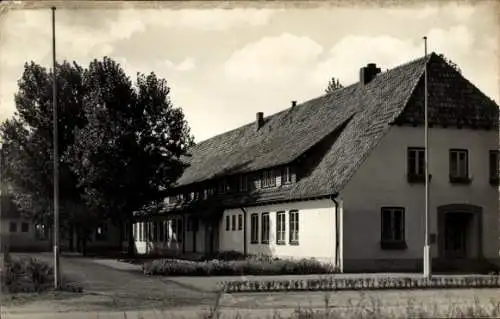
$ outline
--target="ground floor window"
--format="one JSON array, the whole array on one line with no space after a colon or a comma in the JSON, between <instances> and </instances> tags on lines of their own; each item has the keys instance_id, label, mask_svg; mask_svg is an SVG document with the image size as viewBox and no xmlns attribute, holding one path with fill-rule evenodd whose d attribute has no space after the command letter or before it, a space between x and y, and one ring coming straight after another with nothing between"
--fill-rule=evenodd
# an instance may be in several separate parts
<instances>
[{"instance_id":1,"label":"ground floor window","mask_svg":"<svg viewBox=\"0 0 500 319\"><path fill-rule=\"evenodd\" d=\"M107 234L108 230L107 228L107 224L103 223L96 228L95 239L98 241L103 241L107 240Z\"/></svg>"},{"instance_id":2,"label":"ground floor window","mask_svg":"<svg viewBox=\"0 0 500 319\"><path fill-rule=\"evenodd\" d=\"M12 234L13 233L17 232L17 223L15 222L10 222L9 226L9 230Z\"/></svg>"},{"instance_id":3,"label":"ground floor window","mask_svg":"<svg viewBox=\"0 0 500 319\"><path fill-rule=\"evenodd\" d=\"M258 243L259 229L258 230L259 224L259 218L258 214L254 213L255 214L251 214L251 236L250 240L252 244L256 244Z\"/></svg>"},{"instance_id":4,"label":"ground floor window","mask_svg":"<svg viewBox=\"0 0 500 319\"><path fill-rule=\"evenodd\" d=\"M381 207L381 242L384 248L403 248L400 243L405 243L405 209L402 207Z\"/></svg>"},{"instance_id":5,"label":"ground floor window","mask_svg":"<svg viewBox=\"0 0 500 319\"><path fill-rule=\"evenodd\" d=\"M270 243L269 242L270 232L270 222L269 213L265 212L267 213L262 213L262 234L261 243L266 244Z\"/></svg>"},{"instance_id":6,"label":"ground floor window","mask_svg":"<svg viewBox=\"0 0 500 319\"><path fill-rule=\"evenodd\" d=\"M290 244L298 245L299 241L299 215L298 211L294 210L289 212L289 240Z\"/></svg>"},{"instance_id":7,"label":"ground floor window","mask_svg":"<svg viewBox=\"0 0 500 319\"><path fill-rule=\"evenodd\" d=\"M47 240L48 236L48 228L44 225L40 224L36 224L38 225L35 225L35 235L36 239L41 240Z\"/></svg>"},{"instance_id":8,"label":"ground floor window","mask_svg":"<svg viewBox=\"0 0 500 319\"><path fill-rule=\"evenodd\" d=\"M276 213L276 240L278 245L281 245L285 244L286 239L286 217L285 212L281 211Z\"/></svg>"}]
</instances>

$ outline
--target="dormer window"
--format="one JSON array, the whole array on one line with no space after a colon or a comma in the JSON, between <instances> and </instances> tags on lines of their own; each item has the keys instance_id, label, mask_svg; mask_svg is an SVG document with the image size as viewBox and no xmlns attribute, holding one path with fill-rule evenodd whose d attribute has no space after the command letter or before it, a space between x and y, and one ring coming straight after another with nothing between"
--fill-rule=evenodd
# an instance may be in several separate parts
<instances>
[{"instance_id":1,"label":"dormer window","mask_svg":"<svg viewBox=\"0 0 500 319\"><path fill-rule=\"evenodd\" d=\"M240 176L240 184L239 188L241 192L247 191L248 187L248 175L244 174Z\"/></svg>"},{"instance_id":2,"label":"dormer window","mask_svg":"<svg viewBox=\"0 0 500 319\"><path fill-rule=\"evenodd\" d=\"M262 181L262 186L263 188L272 187L276 186L276 179L274 175L274 171L272 170L265 170L264 172L263 170Z\"/></svg>"},{"instance_id":3,"label":"dormer window","mask_svg":"<svg viewBox=\"0 0 500 319\"><path fill-rule=\"evenodd\" d=\"M221 180L218 184L218 193L222 194L226 193L228 187L226 179Z\"/></svg>"},{"instance_id":4,"label":"dormer window","mask_svg":"<svg viewBox=\"0 0 500 319\"><path fill-rule=\"evenodd\" d=\"M282 184L288 184L292 183L292 177L291 168L288 166L287 166L282 169L282 174L281 178Z\"/></svg>"}]
</instances>

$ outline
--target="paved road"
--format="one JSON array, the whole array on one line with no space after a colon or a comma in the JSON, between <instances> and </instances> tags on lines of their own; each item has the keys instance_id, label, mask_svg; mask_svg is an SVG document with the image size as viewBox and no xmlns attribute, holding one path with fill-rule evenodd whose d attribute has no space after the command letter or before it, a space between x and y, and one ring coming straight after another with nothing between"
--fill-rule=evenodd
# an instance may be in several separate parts
<instances>
[{"instance_id":1,"label":"paved road","mask_svg":"<svg viewBox=\"0 0 500 319\"><path fill-rule=\"evenodd\" d=\"M87 304L90 308L97 306L110 307L114 309L132 309L171 308L195 306L212 305L216 296L214 293L198 291L194 289L187 288L166 279L155 277L148 277L137 271L115 269L102 264L97 263L92 259L77 257L61 257L60 263L63 275L82 284L85 294L80 304ZM34 256L53 265L53 260L49 254L39 254ZM77 305L75 310L79 310L81 305ZM65 311L70 311L74 307L71 307ZM63 300L57 302L64 304Z\"/></svg>"}]
</instances>

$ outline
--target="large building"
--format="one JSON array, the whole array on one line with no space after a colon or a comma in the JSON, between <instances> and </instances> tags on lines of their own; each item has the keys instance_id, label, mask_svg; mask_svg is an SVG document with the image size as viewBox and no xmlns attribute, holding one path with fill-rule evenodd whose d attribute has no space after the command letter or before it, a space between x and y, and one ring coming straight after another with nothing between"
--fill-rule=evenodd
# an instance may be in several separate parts
<instances>
[{"instance_id":1,"label":"large building","mask_svg":"<svg viewBox=\"0 0 500 319\"><path fill-rule=\"evenodd\" d=\"M481 266L499 259L498 154L498 106L464 77L440 55L432 54L383 72L373 63L360 69L359 82L300 104L293 102L290 108L266 117L260 111L252 123L203 141L192 148L185 160L190 164L177 182L161 213L138 221L133 227L138 251L143 253L172 251L201 253L232 250L250 254L259 253L287 258L312 257L335 264L345 271L398 270L421 270L424 240L425 185L424 160L424 75L427 68L428 79L430 211L430 242L434 265Z\"/></svg>"}]
</instances>

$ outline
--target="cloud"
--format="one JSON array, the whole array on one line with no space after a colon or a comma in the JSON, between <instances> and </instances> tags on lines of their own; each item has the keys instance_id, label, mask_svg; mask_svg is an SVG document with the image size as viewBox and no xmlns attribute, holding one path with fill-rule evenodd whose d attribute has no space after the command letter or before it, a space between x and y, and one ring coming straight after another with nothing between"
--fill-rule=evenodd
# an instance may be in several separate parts
<instances>
[{"instance_id":1,"label":"cloud","mask_svg":"<svg viewBox=\"0 0 500 319\"><path fill-rule=\"evenodd\" d=\"M196 68L193 58L188 57L176 66L176 69L180 71L190 71Z\"/></svg>"},{"instance_id":2,"label":"cloud","mask_svg":"<svg viewBox=\"0 0 500 319\"><path fill-rule=\"evenodd\" d=\"M286 33L279 36L262 38L258 41L250 43L234 52L227 61L224 67L226 75L234 80L240 81L242 85L247 81L272 87L274 91L285 89L295 94L304 96L308 91L312 97L314 88L318 94L318 88L325 87L328 81L332 76L338 78L345 86L358 81L360 67L369 63L375 63L385 70L417 58L424 55L424 43L420 37L408 38L403 39L388 35L370 36L350 34L337 41L326 53L321 46L310 38ZM487 50L481 48L487 46L492 47L491 41L483 41L479 47L475 34L466 25L458 24L445 29L435 28L428 30L428 52L442 53L461 67L465 76L480 87L491 88L493 81L485 77L485 73L471 63L476 60L475 56L480 52L484 55L488 54ZM486 93L498 100L498 91L489 89ZM489 59L493 59L492 50L489 54Z\"/></svg>"},{"instance_id":3,"label":"cloud","mask_svg":"<svg viewBox=\"0 0 500 319\"><path fill-rule=\"evenodd\" d=\"M279 36L273 37L264 37L258 41L248 44L239 50L235 51L226 62L224 67L226 75L231 78L247 81L259 82L263 84L278 81L286 81L293 77L303 69L307 69L310 65L315 63L323 52L323 47L308 37L302 36L296 36L288 33L284 33Z\"/></svg>"},{"instance_id":4,"label":"cloud","mask_svg":"<svg viewBox=\"0 0 500 319\"><path fill-rule=\"evenodd\" d=\"M189 9L169 10L147 9L135 10L137 9L129 9L120 11L119 17L114 23L116 30L120 30L124 28L130 32L140 32L145 24L167 27L178 28L188 28L201 30L216 31L250 26L254 27L263 26L269 23L272 16L277 10L246 8L248 9Z\"/></svg>"}]
</instances>

